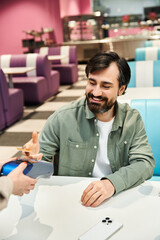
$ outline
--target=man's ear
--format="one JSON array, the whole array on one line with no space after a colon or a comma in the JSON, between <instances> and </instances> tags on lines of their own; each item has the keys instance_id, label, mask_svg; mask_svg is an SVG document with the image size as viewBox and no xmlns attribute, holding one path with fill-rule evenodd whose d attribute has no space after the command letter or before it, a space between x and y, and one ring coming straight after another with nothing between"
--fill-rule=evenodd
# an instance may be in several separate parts
<instances>
[{"instance_id":1,"label":"man's ear","mask_svg":"<svg viewBox=\"0 0 160 240\"><path fill-rule=\"evenodd\" d=\"M126 85L122 85L119 90L118 92L118 96L121 96L125 90L126 89Z\"/></svg>"}]
</instances>

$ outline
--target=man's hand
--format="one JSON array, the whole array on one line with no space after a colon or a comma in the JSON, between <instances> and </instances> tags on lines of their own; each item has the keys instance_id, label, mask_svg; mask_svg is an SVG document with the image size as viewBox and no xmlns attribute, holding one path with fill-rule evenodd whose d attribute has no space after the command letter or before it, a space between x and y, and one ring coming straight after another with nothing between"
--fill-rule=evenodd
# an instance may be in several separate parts
<instances>
[{"instance_id":1,"label":"man's hand","mask_svg":"<svg viewBox=\"0 0 160 240\"><path fill-rule=\"evenodd\" d=\"M32 139L24 145L24 148L31 150L31 156L33 155L37 155L40 149L40 146L38 140L38 136L37 132L33 132L32 135ZM26 156L30 156L30 153L28 152L24 152L23 155Z\"/></svg>"},{"instance_id":2,"label":"man's hand","mask_svg":"<svg viewBox=\"0 0 160 240\"><path fill-rule=\"evenodd\" d=\"M23 154L23 160L31 163L38 163L36 162L41 161L43 154L41 153L38 154L30 155L27 156Z\"/></svg>"},{"instance_id":3,"label":"man's hand","mask_svg":"<svg viewBox=\"0 0 160 240\"><path fill-rule=\"evenodd\" d=\"M27 195L30 191L30 190L34 189L35 185L37 181L38 180L29 177L23 174L24 169L26 168L27 164L25 161L24 163L22 163L16 168L8 174L8 177L12 180L13 184L13 187L12 194L22 196L25 192Z\"/></svg>"},{"instance_id":4,"label":"man's hand","mask_svg":"<svg viewBox=\"0 0 160 240\"><path fill-rule=\"evenodd\" d=\"M106 180L96 181L92 182L84 191L82 195L81 200L82 204L87 207L95 207L99 205L105 200L109 198L114 194L115 190L115 189L112 183L107 179Z\"/></svg>"}]
</instances>

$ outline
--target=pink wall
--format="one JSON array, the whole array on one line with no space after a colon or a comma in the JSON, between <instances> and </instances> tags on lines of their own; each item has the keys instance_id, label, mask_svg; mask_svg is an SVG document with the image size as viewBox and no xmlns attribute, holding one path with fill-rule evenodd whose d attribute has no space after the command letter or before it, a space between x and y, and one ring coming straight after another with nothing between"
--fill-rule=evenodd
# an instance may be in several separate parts
<instances>
[{"instance_id":1,"label":"pink wall","mask_svg":"<svg viewBox=\"0 0 160 240\"><path fill-rule=\"evenodd\" d=\"M61 17L63 18L65 16L79 15L80 13L80 9L79 0L67 0L69 1L64 0L60 0L60 7Z\"/></svg>"},{"instance_id":2,"label":"pink wall","mask_svg":"<svg viewBox=\"0 0 160 240\"><path fill-rule=\"evenodd\" d=\"M91 14L92 11L91 8L90 0L60 0L60 7L61 17L63 18L65 16L70 16L84 14Z\"/></svg>"},{"instance_id":3,"label":"pink wall","mask_svg":"<svg viewBox=\"0 0 160 240\"><path fill-rule=\"evenodd\" d=\"M90 0L0 0L0 55L5 54L16 54L24 52L28 50L22 47L22 39L26 39L26 34L22 31L27 30L35 30L40 31L41 27L48 28L53 28L54 30L56 43L63 43L63 30L61 17L65 16L83 14L87 14L91 13Z\"/></svg>"},{"instance_id":4,"label":"pink wall","mask_svg":"<svg viewBox=\"0 0 160 240\"><path fill-rule=\"evenodd\" d=\"M79 0L80 2L80 6L81 14L91 14L92 13L92 9L91 5L90 0Z\"/></svg>"},{"instance_id":5,"label":"pink wall","mask_svg":"<svg viewBox=\"0 0 160 240\"><path fill-rule=\"evenodd\" d=\"M0 54L12 54L23 53L26 49L22 47L21 39L26 38L26 34L22 31L27 30L35 30L40 31L42 27L49 28L53 28L55 33L56 42L59 43L63 42L62 22L60 16L60 9L58 0L13 0L0 0L0 33L1 31L0 38Z\"/></svg>"}]
</instances>

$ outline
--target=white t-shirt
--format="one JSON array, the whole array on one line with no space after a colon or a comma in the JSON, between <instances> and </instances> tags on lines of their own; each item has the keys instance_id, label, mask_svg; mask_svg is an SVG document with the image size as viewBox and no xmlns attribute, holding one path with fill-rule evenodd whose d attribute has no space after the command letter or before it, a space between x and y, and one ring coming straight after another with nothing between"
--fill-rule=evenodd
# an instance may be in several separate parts
<instances>
[{"instance_id":1,"label":"white t-shirt","mask_svg":"<svg viewBox=\"0 0 160 240\"><path fill-rule=\"evenodd\" d=\"M114 117L111 121L107 122L103 122L98 120L97 125L100 136L99 139L99 145L97 153L96 160L93 171L92 176L95 177L104 177L108 175L113 172L112 171L110 165L109 158L108 160L107 148L108 138L109 134L111 131L114 119Z\"/></svg>"}]
</instances>

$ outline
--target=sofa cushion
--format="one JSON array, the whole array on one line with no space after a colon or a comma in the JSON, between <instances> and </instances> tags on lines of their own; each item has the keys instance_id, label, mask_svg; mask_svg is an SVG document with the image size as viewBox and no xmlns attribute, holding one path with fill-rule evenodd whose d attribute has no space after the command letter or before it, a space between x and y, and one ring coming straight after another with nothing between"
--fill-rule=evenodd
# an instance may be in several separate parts
<instances>
[{"instance_id":1,"label":"sofa cushion","mask_svg":"<svg viewBox=\"0 0 160 240\"><path fill-rule=\"evenodd\" d=\"M42 103L43 101L47 99L48 95L48 89L45 77L41 76L36 76L38 77L14 77L13 79L14 87L22 89L24 93L25 98L24 99L25 103L28 104Z\"/></svg>"},{"instance_id":2,"label":"sofa cushion","mask_svg":"<svg viewBox=\"0 0 160 240\"><path fill-rule=\"evenodd\" d=\"M0 94L0 130L4 129L6 125L5 116L4 114L3 101L1 94L1 91Z\"/></svg>"},{"instance_id":3,"label":"sofa cushion","mask_svg":"<svg viewBox=\"0 0 160 240\"><path fill-rule=\"evenodd\" d=\"M60 75L59 71L53 70L51 72L50 87L50 94L53 95L58 93L60 84Z\"/></svg>"},{"instance_id":4,"label":"sofa cushion","mask_svg":"<svg viewBox=\"0 0 160 240\"><path fill-rule=\"evenodd\" d=\"M20 89L10 88L9 91L9 104L8 111L6 113L7 126L9 126L13 123L21 118L23 114L23 108L24 104L23 91Z\"/></svg>"},{"instance_id":5,"label":"sofa cushion","mask_svg":"<svg viewBox=\"0 0 160 240\"><path fill-rule=\"evenodd\" d=\"M54 64L52 67L52 69L59 71L60 75L60 83L65 85L66 84L72 84L77 81L78 81L78 69L77 65L73 64Z\"/></svg>"},{"instance_id":6,"label":"sofa cushion","mask_svg":"<svg viewBox=\"0 0 160 240\"><path fill-rule=\"evenodd\" d=\"M156 176L160 176L160 129L159 125L160 119L160 99L138 99L134 100L131 100L131 107L132 107L138 110L140 113L144 122L145 128L149 143L150 143L156 163L153 175Z\"/></svg>"},{"instance_id":7,"label":"sofa cushion","mask_svg":"<svg viewBox=\"0 0 160 240\"><path fill-rule=\"evenodd\" d=\"M8 89L8 85L4 74L2 70L0 70L0 97L1 97L5 122L5 126L9 126L16 121L22 116L23 112L23 103L24 105L23 93L21 89L15 89L17 88L12 89Z\"/></svg>"}]
</instances>

